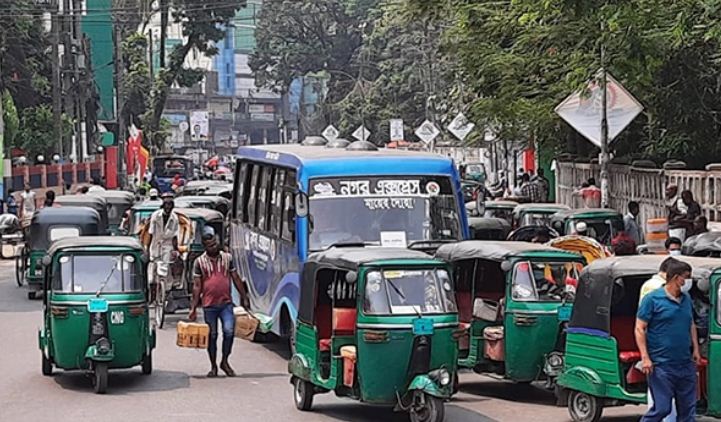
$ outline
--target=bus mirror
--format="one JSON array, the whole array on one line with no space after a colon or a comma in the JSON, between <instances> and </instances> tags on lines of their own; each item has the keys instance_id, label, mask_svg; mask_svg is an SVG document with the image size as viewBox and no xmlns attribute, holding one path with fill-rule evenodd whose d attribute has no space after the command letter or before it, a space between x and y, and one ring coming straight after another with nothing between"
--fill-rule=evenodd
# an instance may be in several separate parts
<instances>
[{"instance_id":1,"label":"bus mirror","mask_svg":"<svg viewBox=\"0 0 721 422\"><path fill-rule=\"evenodd\" d=\"M51 265L52 261L52 259L50 255L44 255L42 259L42 265L46 267Z\"/></svg>"},{"instance_id":2,"label":"bus mirror","mask_svg":"<svg viewBox=\"0 0 721 422\"><path fill-rule=\"evenodd\" d=\"M354 271L348 271L345 276L345 281L349 284L354 284L357 282L357 278L358 274Z\"/></svg>"},{"instance_id":3,"label":"bus mirror","mask_svg":"<svg viewBox=\"0 0 721 422\"><path fill-rule=\"evenodd\" d=\"M484 200L482 195L479 195L477 200L476 201L476 212L478 217L483 217L485 213L485 200Z\"/></svg>"},{"instance_id":4,"label":"bus mirror","mask_svg":"<svg viewBox=\"0 0 721 422\"><path fill-rule=\"evenodd\" d=\"M303 218L307 216L309 212L308 205L308 195L304 192L300 191L295 193L295 212L297 216Z\"/></svg>"}]
</instances>

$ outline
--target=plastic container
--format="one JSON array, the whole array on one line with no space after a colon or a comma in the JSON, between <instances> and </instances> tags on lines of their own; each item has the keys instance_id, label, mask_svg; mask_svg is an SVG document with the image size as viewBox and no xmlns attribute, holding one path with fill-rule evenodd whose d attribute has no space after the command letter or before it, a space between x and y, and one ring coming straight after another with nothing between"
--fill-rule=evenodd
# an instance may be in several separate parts
<instances>
[{"instance_id":1,"label":"plastic container","mask_svg":"<svg viewBox=\"0 0 721 422\"><path fill-rule=\"evenodd\" d=\"M208 325L203 323L181 322L183 321L177 323L177 345L180 347L202 349L207 349L209 340L210 329Z\"/></svg>"},{"instance_id":2,"label":"plastic container","mask_svg":"<svg viewBox=\"0 0 721 422\"><path fill-rule=\"evenodd\" d=\"M650 253L665 253L665 243L668 238L668 218L656 218L654 219L648 219L646 225L646 244Z\"/></svg>"},{"instance_id":3,"label":"plastic container","mask_svg":"<svg viewBox=\"0 0 721 422\"><path fill-rule=\"evenodd\" d=\"M354 383L354 379L355 367L357 361L356 348L355 346L344 346L340 348L340 353L343 360L343 384L347 387L352 388Z\"/></svg>"},{"instance_id":4,"label":"plastic container","mask_svg":"<svg viewBox=\"0 0 721 422\"><path fill-rule=\"evenodd\" d=\"M488 359L494 361L505 361L504 332L504 328L502 327L488 327L483 331L484 341L484 356Z\"/></svg>"}]
</instances>

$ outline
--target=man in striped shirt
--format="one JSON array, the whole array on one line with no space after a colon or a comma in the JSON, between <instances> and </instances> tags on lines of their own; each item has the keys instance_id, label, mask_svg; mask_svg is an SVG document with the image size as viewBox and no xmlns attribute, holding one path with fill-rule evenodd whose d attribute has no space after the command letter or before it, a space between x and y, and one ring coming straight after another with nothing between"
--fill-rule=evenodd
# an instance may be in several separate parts
<instances>
[{"instance_id":1,"label":"man in striped shirt","mask_svg":"<svg viewBox=\"0 0 721 422\"><path fill-rule=\"evenodd\" d=\"M195 260L193 272L194 285L193 290L193 297L189 319L194 322L197 317L197 307L202 304L204 319L210 329L210 337L208 345L208 353L211 364L211 369L207 377L217 377L218 373L217 356L218 320L221 321L223 336L220 369L230 377L236 376L228 361L232 349L234 337L235 321L231 288L231 279L240 295L243 305L247 308L248 301L245 286L234 267L232 257L229 253L222 251L217 237L211 229L202 236L205 253Z\"/></svg>"}]
</instances>

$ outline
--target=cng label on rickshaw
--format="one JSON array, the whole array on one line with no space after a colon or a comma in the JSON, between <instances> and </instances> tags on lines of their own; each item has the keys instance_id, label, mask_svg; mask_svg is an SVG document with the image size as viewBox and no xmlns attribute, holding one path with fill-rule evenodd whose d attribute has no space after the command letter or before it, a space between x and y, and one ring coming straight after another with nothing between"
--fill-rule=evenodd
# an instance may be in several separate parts
<instances>
[{"instance_id":1,"label":"cng label on rickshaw","mask_svg":"<svg viewBox=\"0 0 721 422\"><path fill-rule=\"evenodd\" d=\"M111 324L115 325L119 325L124 324L124 312L122 311L115 311L111 312Z\"/></svg>"},{"instance_id":2,"label":"cng label on rickshaw","mask_svg":"<svg viewBox=\"0 0 721 422\"><path fill-rule=\"evenodd\" d=\"M93 298L88 301L87 305L89 313L103 313L107 312L108 308L108 303L106 299L102 298Z\"/></svg>"},{"instance_id":3,"label":"cng label on rickshaw","mask_svg":"<svg viewBox=\"0 0 721 422\"><path fill-rule=\"evenodd\" d=\"M558 308L558 320L563 322L570 321L572 311L572 307L570 306L562 306Z\"/></svg>"},{"instance_id":4,"label":"cng label on rickshaw","mask_svg":"<svg viewBox=\"0 0 721 422\"><path fill-rule=\"evenodd\" d=\"M432 335L434 331L434 325L432 319L422 318L418 318L413 321L413 335Z\"/></svg>"}]
</instances>

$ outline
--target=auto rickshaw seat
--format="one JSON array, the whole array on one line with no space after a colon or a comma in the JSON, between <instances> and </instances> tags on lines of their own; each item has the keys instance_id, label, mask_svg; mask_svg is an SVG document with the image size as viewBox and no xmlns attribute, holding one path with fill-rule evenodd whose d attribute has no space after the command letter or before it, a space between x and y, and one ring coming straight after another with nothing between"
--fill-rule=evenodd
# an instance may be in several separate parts
<instances>
[{"instance_id":1,"label":"auto rickshaw seat","mask_svg":"<svg viewBox=\"0 0 721 422\"><path fill-rule=\"evenodd\" d=\"M636 344L634 331L635 325L635 317L631 316L615 316L611 318L611 334L615 339L617 343L617 348L619 352L619 360L624 363L635 363L641 359L641 355Z\"/></svg>"},{"instance_id":2,"label":"auto rickshaw seat","mask_svg":"<svg viewBox=\"0 0 721 422\"><path fill-rule=\"evenodd\" d=\"M473 317L472 315L473 307L473 303L471 292L457 292L456 296L458 308L459 320L463 322L471 322Z\"/></svg>"},{"instance_id":3,"label":"auto rickshaw seat","mask_svg":"<svg viewBox=\"0 0 721 422\"><path fill-rule=\"evenodd\" d=\"M319 350L322 352L330 351L332 343L331 338L333 335L344 336L352 336L355 332L356 319L357 313L355 308L332 308L332 312L330 306L320 306L317 311L318 317L318 326Z\"/></svg>"},{"instance_id":4,"label":"auto rickshaw seat","mask_svg":"<svg viewBox=\"0 0 721 422\"><path fill-rule=\"evenodd\" d=\"M337 335L351 335L355 334L356 326L357 312L355 308L333 308L333 333Z\"/></svg>"}]
</instances>

